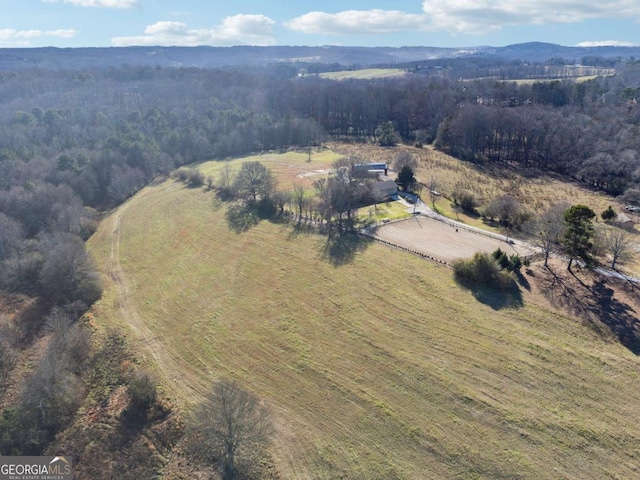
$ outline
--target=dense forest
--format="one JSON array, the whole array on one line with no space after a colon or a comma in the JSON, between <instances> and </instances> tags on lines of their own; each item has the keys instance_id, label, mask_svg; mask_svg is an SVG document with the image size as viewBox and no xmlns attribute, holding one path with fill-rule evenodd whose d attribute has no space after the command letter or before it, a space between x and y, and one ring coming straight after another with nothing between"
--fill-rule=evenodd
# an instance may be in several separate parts
<instances>
[{"instance_id":1,"label":"dense forest","mask_svg":"<svg viewBox=\"0 0 640 480\"><path fill-rule=\"evenodd\" d=\"M92 234L100 213L121 203L147 183L183 165L263 151L316 146L325 141L378 142L392 130L394 141L421 146L432 143L438 148L468 161L518 164L535 172L552 171L579 179L631 203L640 204L640 60L590 61L592 67L611 69L610 74L582 81L563 79L520 82L500 80L517 75L544 77L562 62L535 65L486 59L474 62L464 59L411 64L406 76L380 80L333 81L309 74L315 66L281 64L265 67L213 69L122 66L118 68L75 70L26 69L0 72L0 289L39 299L39 315L24 332L4 321L0 323L0 390L21 346L45 327L59 331L73 324L100 295L100 280L82 242ZM82 394L79 372L88 339L80 330L54 341L26 381L22 395L0 421L0 453L41 453L79 407Z\"/></svg>"}]
</instances>

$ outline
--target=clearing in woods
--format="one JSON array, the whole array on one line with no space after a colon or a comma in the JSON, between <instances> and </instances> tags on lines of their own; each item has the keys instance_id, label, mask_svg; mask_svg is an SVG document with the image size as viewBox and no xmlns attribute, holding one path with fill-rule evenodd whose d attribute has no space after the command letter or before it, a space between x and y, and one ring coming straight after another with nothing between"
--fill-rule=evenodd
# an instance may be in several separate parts
<instances>
[{"instance_id":1,"label":"clearing in woods","mask_svg":"<svg viewBox=\"0 0 640 480\"><path fill-rule=\"evenodd\" d=\"M270 453L282 478L590 478L612 476L631 478L638 475L640 400L638 357L588 321L552 308L537 284L546 271L536 268L529 290L523 290L523 307L494 309L454 283L450 269L364 239L338 246L352 255L335 263L336 241L288 224L264 220L240 235L228 226L227 205L216 200L213 192L189 188L170 180L144 189L102 222L88 244L105 276L105 293L93 309L96 326L123 326L150 366L155 366L163 389L185 409L194 404L208 385L221 378L234 379L272 406L278 431ZM274 156L270 160L285 178L295 179L302 166L294 161L291 171ZM634 311L613 292L608 304ZM219 164L204 164L203 171L215 171ZM312 162L309 169L329 168Z\"/></svg>"},{"instance_id":2,"label":"clearing in woods","mask_svg":"<svg viewBox=\"0 0 640 480\"><path fill-rule=\"evenodd\" d=\"M322 78L336 80L370 79L374 79L406 76L407 72L401 69L383 68L378 69L366 69L332 72L325 72L318 75Z\"/></svg>"}]
</instances>

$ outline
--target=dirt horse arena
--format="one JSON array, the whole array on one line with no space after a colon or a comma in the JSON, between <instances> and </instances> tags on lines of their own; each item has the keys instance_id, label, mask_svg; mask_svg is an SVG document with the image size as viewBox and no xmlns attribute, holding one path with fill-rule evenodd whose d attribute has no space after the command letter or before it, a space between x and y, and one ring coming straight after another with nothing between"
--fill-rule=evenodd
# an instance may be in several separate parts
<instances>
[{"instance_id":1,"label":"dirt horse arena","mask_svg":"<svg viewBox=\"0 0 640 480\"><path fill-rule=\"evenodd\" d=\"M521 256L531 255L534 251L521 244L512 244L490 234L485 234L423 216L416 216L409 219L383 225L370 229L369 234L373 237L386 243L400 247L434 259L449 264L455 259L472 257L475 252L492 252L499 248L511 255L515 253Z\"/></svg>"}]
</instances>

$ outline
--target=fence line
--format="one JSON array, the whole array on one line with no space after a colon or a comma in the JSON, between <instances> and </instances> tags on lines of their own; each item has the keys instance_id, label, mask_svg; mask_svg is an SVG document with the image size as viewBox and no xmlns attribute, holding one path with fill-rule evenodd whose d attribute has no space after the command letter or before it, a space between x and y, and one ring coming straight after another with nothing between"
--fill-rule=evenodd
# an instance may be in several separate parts
<instances>
[{"instance_id":1,"label":"fence line","mask_svg":"<svg viewBox=\"0 0 640 480\"><path fill-rule=\"evenodd\" d=\"M367 237L379 242L408 252L430 260L444 265L449 267L453 266L450 263L434 257L425 253L414 250L411 249L386 240L381 239L367 232L361 230L358 233L359 235Z\"/></svg>"},{"instance_id":2,"label":"fence line","mask_svg":"<svg viewBox=\"0 0 640 480\"><path fill-rule=\"evenodd\" d=\"M446 224L454 228L462 229L474 234L486 236L491 238L509 243L508 238L506 236L483 230L473 227L468 226L463 223L452 220L437 214L431 215L420 213L424 216Z\"/></svg>"}]
</instances>

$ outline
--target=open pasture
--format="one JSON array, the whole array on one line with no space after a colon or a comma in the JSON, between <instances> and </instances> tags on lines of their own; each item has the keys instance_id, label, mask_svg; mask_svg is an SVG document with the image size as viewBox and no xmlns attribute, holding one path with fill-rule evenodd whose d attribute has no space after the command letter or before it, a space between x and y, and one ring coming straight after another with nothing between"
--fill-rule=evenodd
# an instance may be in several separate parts
<instances>
[{"instance_id":1,"label":"open pasture","mask_svg":"<svg viewBox=\"0 0 640 480\"><path fill-rule=\"evenodd\" d=\"M295 182L307 188L311 188L314 181L323 176L327 175L332 168L334 162L343 156L339 153L325 148L313 148L310 155L308 151L298 150L281 153L277 152L270 152L227 160L219 160L206 162L198 166L199 170L217 180L224 168L228 166L232 173L240 169L241 164L250 161L259 161L269 168L274 174L278 182L278 190L290 190Z\"/></svg>"},{"instance_id":2,"label":"open pasture","mask_svg":"<svg viewBox=\"0 0 640 480\"><path fill-rule=\"evenodd\" d=\"M381 68L377 69L365 69L322 73L318 75L322 78L336 80L359 79L374 79L396 77L407 75L406 70L389 68L386 69Z\"/></svg>"}]
</instances>

